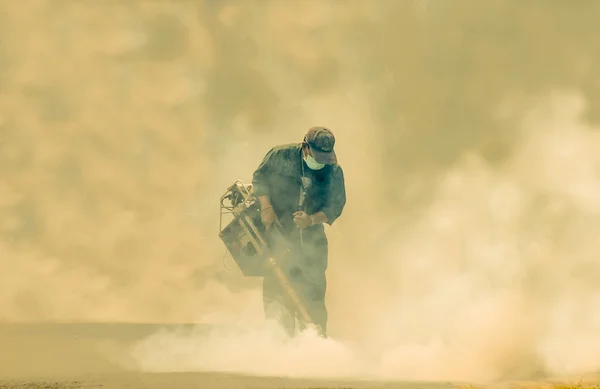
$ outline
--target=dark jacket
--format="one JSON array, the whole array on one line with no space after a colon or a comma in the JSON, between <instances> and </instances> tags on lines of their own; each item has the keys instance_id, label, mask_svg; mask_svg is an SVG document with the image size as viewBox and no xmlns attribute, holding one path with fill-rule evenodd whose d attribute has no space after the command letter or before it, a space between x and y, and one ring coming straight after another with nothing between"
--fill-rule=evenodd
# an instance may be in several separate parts
<instances>
[{"instance_id":1,"label":"dark jacket","mask_svg":"<svg viewBox=\"0 0 600 389\"><path fill-rule=\"evenodd\" d=\"M343 211L346 201L345 182L342 168L338 165L326 165L322 170L314 171L307 166L302 157L301 143L294 143L274 147L266 155L254 173L252 181L256 197L268 195L280 221L292 240L297 240L300 234L293 221L293 213L298 210L300 193L302 182L302 174L312 181L308 188L303 210L310 214L321 211L327 216L329 225L333 224ZM303 240L326 241L323 224L318 224L304 229Z\"/></svg>"}]
</instances>

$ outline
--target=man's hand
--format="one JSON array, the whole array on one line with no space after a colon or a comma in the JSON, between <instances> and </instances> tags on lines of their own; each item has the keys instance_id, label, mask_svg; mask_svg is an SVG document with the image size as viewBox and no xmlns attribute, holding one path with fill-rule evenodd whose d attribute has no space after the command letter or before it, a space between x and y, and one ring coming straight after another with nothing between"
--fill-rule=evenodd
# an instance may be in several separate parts
<instances>
[{"instance_id":1,"label":"man's hand","mask_svg":"<svg viewBox=\"0 0 600 389\"><path fill-rule=\"evenodd\" d=\"M298 211L293 214L294 218L294 222L299 229L303 229L313 225L313 220L310 215L303 211Z\"/></svg>"},{"instance_id":2,"label":"man's hand","mask_svg":"<svg viewBox=\"0 0 600 389\"><path fill-rule=\"evenodd\" d=\"M264 208L262 208L260 214L262 223L264 224L266 230L269 231L274 223L280 224L277 216L272 206L268 206Z\"/></svg>"}]
</instances>

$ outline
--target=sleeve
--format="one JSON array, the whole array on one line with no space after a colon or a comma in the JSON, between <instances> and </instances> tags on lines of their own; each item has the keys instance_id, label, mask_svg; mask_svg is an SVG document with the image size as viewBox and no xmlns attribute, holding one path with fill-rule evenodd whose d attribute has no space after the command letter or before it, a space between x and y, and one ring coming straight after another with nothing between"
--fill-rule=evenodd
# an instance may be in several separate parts
<instances>
[{"instance_id":1,"label":"sleeve","mask_svg":"<svg viewBox=\"0 0 600 389\"><path fill-rule=\"evenodd\" d=\"M254 195L258 197L271 194L269 192L269 175L273 168L273 164L275 156L275 151L273 147L265 156L260 164L253 174L252 183L254 191Z\"/></svg>"},{"instance_id":2,"label":"sleeve","mask_svg":"<svg viewBox=\"0 0 600 389\"><path fill-rule=\"evenodd\" d=\"M346 195L344 175L342 168L338 165L333 170L330 185L325 206L321 211L327 216L327 224L332 225L335 220L341 215L346 203Z\"/></svg>"}]
</instances>

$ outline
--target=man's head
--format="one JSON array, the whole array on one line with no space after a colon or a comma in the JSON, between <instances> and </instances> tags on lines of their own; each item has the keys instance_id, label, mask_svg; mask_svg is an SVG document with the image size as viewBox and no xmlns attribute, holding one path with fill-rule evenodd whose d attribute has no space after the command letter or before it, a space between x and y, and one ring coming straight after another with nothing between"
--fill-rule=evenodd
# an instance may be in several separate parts
<instances>
[{"instance_id":1,"label":"man's head","mask_svg":"<svg viewBox=\"0 0 600 389\"><path fill-rule=\"evenodd\" d=\"M316 161L321 164L333 164L337 163L337 158L334 150L335 138L331 130L324 127L313 127L309 129L304 138L304 143L308 146L308 150Z\"/></svg>"}]
</instances>

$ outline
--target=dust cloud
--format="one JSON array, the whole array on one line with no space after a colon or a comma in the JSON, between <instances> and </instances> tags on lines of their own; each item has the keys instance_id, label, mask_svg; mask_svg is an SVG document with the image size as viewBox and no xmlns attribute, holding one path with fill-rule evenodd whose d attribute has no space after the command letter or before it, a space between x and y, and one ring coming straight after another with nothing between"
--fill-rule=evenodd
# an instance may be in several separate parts
<instances>
[{"instance_id":1,"label":"dust cloud","mask_svg":"<svg viewBox=\"0 0 600 389\"><path fill-rule=\"evenodd\" d=\"M561 374L600 369L597 356L600 345L600 268L596 259L599 210L597 106L599 69L594 64L597 3L588 2L366 1L158 1L77 3L30 0L25 5L7 2L0 4L0 260L0 320L9 321L197 322L217 325L213 333L159 333L131 350L133 366L147 370L222 370L261 374L418 379L489 380L542 373ZM289 344L262 327L259 280L242 278L218 238L218 198L237 177L247 181L271 145L297 141L313 125L327 125L336 133L338 156L345 172L349 202L341 218L329 231L328 303L331 341L307 334Z\"/></svg>"},{"instance_id":2,"label":"dust cloud","mask_svg":"<svg viewBox=\"0 0 600 389\"><path fill-rule=\"evenodd\" d=\"M440 179L433 201L408 230L400 233L383 247L377 263L388 272L388 293L384 294L357 286L344 294L352 301L371 301L373 321L368 324L369 336L361 342L352 344L337 340L323 340L310 333L292 341L281 339L262 329L197 333L160 333L141 342L133 351L139 367L153 371L196 369L293 376L433 380L492 380L510 377L534 377L541 374L578 374L598 369L597 355L600 347L600 291L597 286L599 270L595 257L598 239L593 227L600 217L596 193L600 188L596 170L600 162L593 150L600 145L600 135L580 121L584 101L576 94L563 93L551 96L530 112L523 123L522 142L502 169L493 169L476 153L466 154ZM352 328L355 323L333 319L337 326Z\"/></svg>"}]
</instances>

